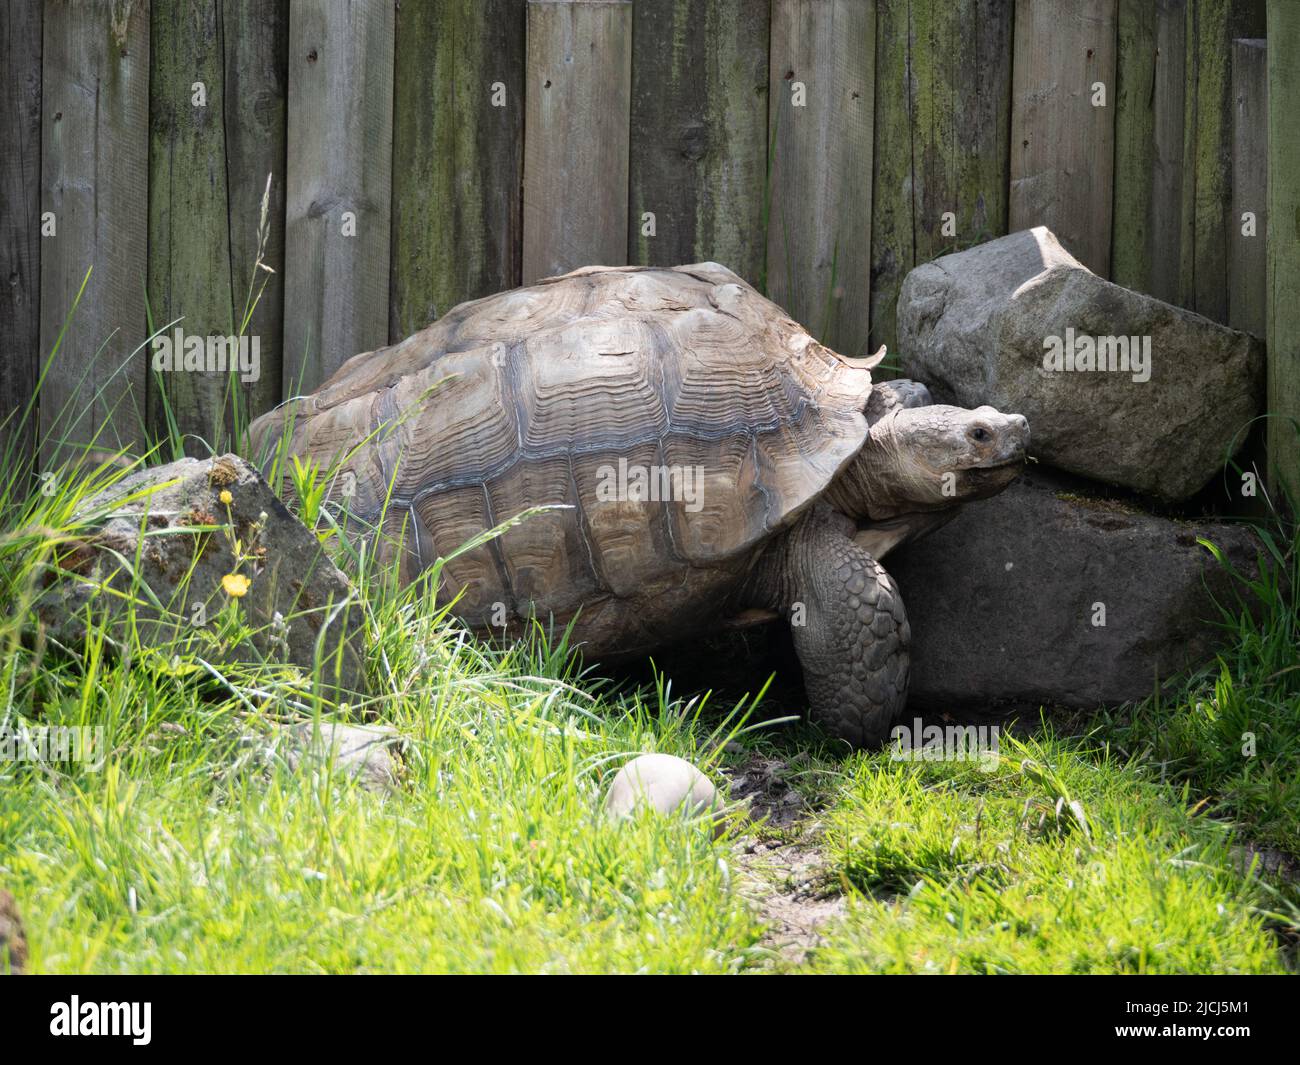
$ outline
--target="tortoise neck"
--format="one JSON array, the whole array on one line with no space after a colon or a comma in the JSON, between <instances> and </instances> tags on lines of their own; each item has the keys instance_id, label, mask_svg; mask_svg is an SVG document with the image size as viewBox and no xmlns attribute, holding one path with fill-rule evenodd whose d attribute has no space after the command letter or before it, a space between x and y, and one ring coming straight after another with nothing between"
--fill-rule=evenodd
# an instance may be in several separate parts
<instances>
[{"instance_id":1,"label":"tortoise neck","mask_svg":"<svg viewBox=\"0 0 1300 1065\"><path fill-rule=\"evenodd\" d=\"M934 497L934 489L913 461L909 461L895 428L895 417L886 416L873 425L864 446L827 489L826 498L836 509L859 522L885 520L901 514L937 509L952 502Z\"/></svg>"},{"instance_id":2,"label":"tortoise neck","mask_svg":"<svg viewBox=\"0 0 1300 1065\"><path fill-rule=\"evenodd\" d=\"M877 475L873 472L871 464L860 452L827 487L824 497L827 503L835 510L860 523L880 515L873 513L871 501L881 493ZM864 449L871 447L869 440Z\"/></svg>"}]
</instances>

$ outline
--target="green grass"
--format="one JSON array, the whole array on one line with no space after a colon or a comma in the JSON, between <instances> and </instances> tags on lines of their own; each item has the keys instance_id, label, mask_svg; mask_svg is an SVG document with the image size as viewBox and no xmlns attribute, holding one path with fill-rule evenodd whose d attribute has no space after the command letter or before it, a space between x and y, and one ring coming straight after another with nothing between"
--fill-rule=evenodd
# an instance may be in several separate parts
<instances>
[{"instance_id":1,"label":"green grass","mask_svg":"<svg viewBox=\"0 0 1300 1065\"><path fill-rule=\"evenodd\" d=\"M730 972L751 965L759 929L735 899L725 854L699 824L650 820L614 828L598 817L600 777L625 751L656 747L694 756L691 732L651 727L645 714L608 708L609 722L591 721L591 701L558 682L526 678L523 662L494 663L470 645L425 633L420 640L436 664L405 695L388 701L383 717L410 737L403 783L388 796L364 791L340 774L294 774L282 765L259 766L234 741L242 726L230 705L210 705L151 679L103 669L94 682L108 696L86 720L107 720L114 756L102 770L63 777L31 766L8 771L0 793L0 869L23 904L36 971L160 972L261 971L605 971ZM186 732L159 731L164 720Z\"/></svg>"},{"instance_id":2,"label":"green grass","mask_svg":"<svg viewBox=\"0 0 1300 1065\"><path fill-rule=\"evenodd\" d=\"M1002 740L1002 758L991 773L970 762L895 762L885 753L847 755L806 726L767 731L745 726L745 711L673 696L669 685L620 690L582 671L561 634L499 649L477 643L418 586L402 590L346 532L326 490L338 471L296 465L273 440L270 477L357 584L367 634L368 716L405 736L404 775L390 792L368 792L335 767L297 771L257 755L263 737L288 723L345 716L305 674L269 664L217 665L249 634L238 601L227 601L210 631L179 625L170 634L136 624L138 588L119 589L117 614L87 614L84 638L62 647L35 620L34 603L84 529L87 501L132 468L88 462L71 448L69 464L42 481L11 453L0 472L0 723L102 727L105 755L95 764L0 761L0 885L19 900L35 972L637 972L847 971L896 972L1279 972L1295 966L1300 899L1240 856L1248 840L1300 856L1300 624L1292 589L1300 578L1295 540L1271 539L1267 573L1242 585L1242 604L1223 604L1229 646L1211 670L1190 678L1179 694L1099 717L1082 738L1042 725ZM598 813L609 775L628 757L646 750L680 754L718 777L759 753L788 762L785 781L804 796L810 813L794 830L753 827L735 812L720 840L703 824L650 816L615 826ZM848 914L801 966L777 951L753 906L741 836L754 833L823 849L827 885L849 894ZM208 535L226 536L220 515Z\"/></svg>"},{"instance_id":3,"label":"green grass","mask_svg":"<svg viewBox=\"0 0 1300 1065\"><path fill-rule=\"evenodd\" d=\"M859 894L840 933L815 962L821 971L920 973L1094 973L1281 972L1285 968L1264 916L1274 897L1233 863L1229 827L1189 811L1190 797L1104 750L1056 737L1046 729L1006 751L993 772L962 762L891 763L883 754L857 760L829 816L828 842L838 870Z\"/></svg>"},{"instance_id":4,"label":"green grass","mask_svg":"<svg viewBox=\"0 0 1300 1065\"><path fill-rule=\"evenodd\" d=\"M1300 605L1294 591L1300 588L1300 539L1285 543L1266 531L1264 535L1268 550L1261 576L1238 575L1239 596L1233 602L1219 603L1228 644L1216 663L1194 676L1172 697L1149 699L1138 706L1103 716L1114 743L1134 758L1156 768L1164 779L1188 782L1214 815L1243 823L1254 840L1300 857Z\"/></svg>"},{"instance_id":5,"label":"green grass","mask_svg":"<svg viewBox=\"0 0 1300 1065\"><path fill-rule=\"evenodd\" d=\"M1039 726L1024 741L1002 737L1002 758L992 773L973 762L893 762L886 753L845 757L804 727L770 735L668 689L616 690L582 671L561 637L494 649L475 643L418 588L400 589L332 532L333 511L316 490L331 471L299 471L287 478L292 505L312 513L323 539L358 579L366 609L371 716L407 737L404 777L390 793L368 792L339 771L299 771L254 757L258 737L289 721L344 716L339 707L303 697L311 682L278 666L198 667L202 650L187 633L150 652L130 622L90 618L83 644L61 649L43 641L31 604L58 554L75 536L87 495L124 475L106 466L88 480L62 477L55 492L5 499L0 556L6 721L103 727L107 754L100 764L0 762L0 884L15 894L27 923L32 969L45 972L209 971L726 972L783 969L738 877L740 816L720 841L703 825L650 817L612 826L598 815L608 776L629 754L658 749L700 762L718 776L724 763L743 764L754 745L799 764L790 781L812 801L824 832L828 879L852 896L848 914L805 966L816 971L957 972L1283 972L1297 901L1233 857L1245 837L1294 849L1296 772L1293 631L1243 613L1214 690L1213 715L1195 678L1182 705L1148 703L1079 740ZM1259 735L1259 758L1239 767L1222 752L1247 724ZM1278 589L1270 610L1291 609Z\"/></svg>"},{"instance_id":6,"label":"green grass","mask_svg":"<svg viewBox=\"0 0 1300 1065\"><path fill-rule=\"evenodd\" d=\"M729 719L700 721L700 703L672 700L666 692L597 696L584 689L562 638L491 650L473 642L416 587L400 589L330 532L330 508L316 505L321 534L351 563L366 604L373 717L398 728L407 740L401 784L387 794L368 792L341 772L293 772L281 762L255 757L261 737L283 723L345 714L322 699L304 699L312 679L272 664L217 668L221 649L182 627L162 646L149 646L130 603L113 617L89 616L81 645L56 647L36 622L31 607L61 554L78 535L88 497L126 472L106 466L90 480L60 476L52 493L2 500L0 682L8 697L3 723L101 727L107 754L98 764L0 761L0 880L21 902L35 971L738 971L761 959L758 924L737 898L725 848L716 847L708 826L653 818L614 827L598 814L604 781L630 753L662 749L707 765L736 727ZM318 471L294 479L312 500ZM224 629L232 643L244 635L237 623Z\"/></svg>"}]
</instances>

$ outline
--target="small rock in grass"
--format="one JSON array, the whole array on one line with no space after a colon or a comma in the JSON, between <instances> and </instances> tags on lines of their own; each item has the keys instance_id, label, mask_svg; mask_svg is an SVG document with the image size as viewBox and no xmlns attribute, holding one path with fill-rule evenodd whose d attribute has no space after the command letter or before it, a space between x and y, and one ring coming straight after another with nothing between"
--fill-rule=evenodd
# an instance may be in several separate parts
<instances>
[{"instance_id":1,"label":"small rock in grass","mask_svg":"<svg viewBox=\"0 0 1300 1065\"><path fill-rule=\"evenodd\" d=\"M27 945L23 926L13 896L7 891L0 889L0 973L7 972L14 974L22 974L27 960Z\"/></svg>"},{"instance_id":2,"label":"small rock in grass","mask_svg":"<svg viewBox=\"0 0 1300 1065\"><path fill-rule=\"evenodd\" d=\"M690 817L715 813L724 805L714 784L692 764L680 758L664 754L645 754L635 758L622 767L615 776L604 803L605 815L615 819L629 817L639 808L648 807L666 815L681 811ZM720 823L715 821L715 833L720 830Z\"/></svg>"},{"instance_id":3,"label":"small rock in grass","mask_svg":"<svg viewBox=\"0 0 1300 1065\"><path fill-rule=\"evenodd\" d=\"M389 790L397 781L400 771L400 762L397 755L402 742L400 734L392 727L349 725L327 722L319 723L305 722L291 726L276 735L275 746L291 769L319 767L331 762L334 769L356 779L362 786L375 791Z\"/></svg>"}]
</instances>

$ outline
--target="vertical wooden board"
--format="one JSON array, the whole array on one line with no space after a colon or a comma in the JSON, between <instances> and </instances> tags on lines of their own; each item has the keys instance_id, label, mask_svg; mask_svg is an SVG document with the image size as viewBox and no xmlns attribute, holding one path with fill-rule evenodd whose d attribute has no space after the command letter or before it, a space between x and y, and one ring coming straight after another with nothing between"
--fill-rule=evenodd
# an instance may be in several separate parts
<instances>
[{"instance_id":1,"label":"vertical wooden board","mask_svg":"<svg viewBox=\"0 0 1300 1065\"><path fill-rule=\"evenodd\" d=\"M1232 44L1232 143L1231 210L1227 232L1228 242L1229 324L1262 337L1266 335L1267 233L1267 100L1268 77L1266 41L1262 39L1238 39ZM1252 216L1248 225L1245 215Z\"/></svg>"},{"instance_id":2,"label":"vertical wooden board","mask_svg":"<svg viewBox=\"0 0 1300 1065\"><path fill-rule=\"evenodd\" d=\"M895 345L896 295L907 270L918 263L1006 232L1013 0L878 0L875 174L873 189L872 344Z\"/></svg>"},{"instance_id":3,"label":"vertical wooden board","mask_svg":"<svg viewBox=\"0 0 1300 1065\"><path fill-rule=\"evenodd\" d=\"M0 470L1 485L20 463L25 466L33 454L36 429L30 417L22 419L36 387L40 347L39 293L40 249L40 183L42 12L41 5L7 0L0 8L0 143L5 146L0 156L0 275L8 280L0 297L0 457L13 463Z\"/></svg>"},{"instance_id":4,"label":"vertical wooden board","mask_svg":"<svg viewBox=\"0 0 1300 1065\"><path fill-rule=\"evenodd\" d=\"M289 0L223 0L227 179L230 217L230 274L238 327L253 294L262 291L245 331L250 338L257 338L261 375L241 392L250 418L269 409L281 400L285 249L286 139ZM265 235L259 233L263 197L270 176ZM256 267L260 243L264 262L274 273Z\"/></svg>"},{"instance_id":5,"label":"vertical wooden board","mask_svg":"<svg viewBox=\"0 0 1300 1065\"><path fill-rule=\"evenodd\" d=\"M1181 229L1185 46L1185 0L1119 0L1112 280L1167 301L1177 300Z\"/></svg>"},{"instance_id":6,"label":"vertical wooden board","mask_svg":"<svg viewBox=\"0 0 1300 1065\"><path fill-rule=\"evenodd\" d=\"M1267 15L1268 115L1268 253L1267 336L1268 366L1268 448L1274 496L1284 486L1293 501L1300 501L1300 62L1300 5L1288 0L1270 0Z\"/></svg>"},{"instance_id":7,"label":"vertical wooden board","mask_svg":"<svg viewBox=\"0 0 1300 1065\"><path fill-rule=\"evenodd\" d=\"M147 267L149 146L149 7L143 0L49 0L44 9L42 92L42 212L53 212L57 235L41 240L41 352L47 360L89 268L94 268L82 300L44 382L39 402L42 463L66 460L92 445L97 452L141 445L144 435L147 352L135 352L146 340L145 288Z\"/></svg>"},{"instance_id":8,"label":"vertical wooden board","mask_svg":"<svg viewBox=\"0 0 1300 1065\"><path fill-rule=\"evenodd\" d=\"M909 18L910 0L877 0L874 106L874 123L871 240L870 328L869 348L884 344L891 352L879 376L890 377L897 355L897 301L903 278L916 264L913 192L913 109L915 87L910 60L911 23Z\"/></svg>"},{"instance_id":9,"label":"vertical wooden board","mask_svg":"<svg viewBox=\"0 0 1300 1065\"><path fill-rule=\"evenodd\" d=\"M1232 139L1231 208L1228 229L1228 324L1263 338L1267 336L1267 98L1268 76L1266 41L1258 38L1234 40L1231 63L1232 91ZM1240 468L1267 477L1267 422L1255 422L1244 435L1244 450L1237 460ZM1241 509L1259 518L1268 518L1268 501L1262 493L1252 497L1239 497L1233 501ZM1253 216L1247 227L1245 213Z\"/></svg>"},{"instance_id":10,"label":"vertical wooden board","mask_svg":"<svg viewBox=\"0 0 1300 1065\"><path fill-rule=\"evenodd\" d=\"M767 156L767 83L769 0L662 0L634 5L630 157L629 262L652 265L672 265L708 260L721 262L756 286L762 285L765 244L763 222Z\"/></svg>"},{"instance_id":11,"label":"vertical wooden board","mask_svg":"<svg viewBox=\"0 0 1300 1065\"><path fill-rule=\"evenodd\" d=\"M458 303L520 284L522 154L526 4L523 0L404 0L397 14L394 99L392 266L389 336L395 342L420 329Z\"/></svg>"},{"instance_id":12,"label":"vertical wooden board","mask_svg":"<svg viewBox=\"0 0 1300 1065\"><path fill-rule=\"evenodd\" d=\"M1154 116L1150 237L1150 293L1168 302L1176 302L1181 253L1181 206L1183 182L1183 154L1186 84L1185 70L1186 0L1158 0L1156 28L1157 57L1155 71L1153 111Z\"/></svg>"},{"instance_id":13,"label":"vertical wooden board","mask_svg":"<svg viewBox=\"0 0 1300 1065\"><path fill-rule=\"evenodd\" d=\"M1188 0L1186 23L1186 82L1182 237L1179 303L1222 323L1228 321L1228 284L1227 253L1231 204L1231 41L1236 38L1263 37L1263 0Z\"/></svg>"},{"instance_id":14,"label":"vertical wooden board","mask_svg":"<svg viewBox=\"0 0 1300 1065\"><path fill-rule=\"evenodd\" d=\"M312 390L352 355L387 344L388 328L394 9L391 0L291 0L289 34L285 294L283 366L285 395Z\"/></svg>"},{"instance_id":15,"label":"vertical wooden board","mask_svg":"<svg viewBox=\"0 0 1300 1065\"><path fill-rule=\"evenodd\" d=\"M1117 0L1117 76L1115 98L1115 163L1112 250L1112 277L1117 283L1149 293L1151 264L1149 231L1152 191L1151 175L1154 164L1154 126L1155 73L1158 60L1156 38L1156 7L1150 0Z\"/></svg>"},{"instance_id":16,"label":"vertical wooden board","mask_svg":"<svg viewBox=\"0 0 1300 1065\"><path fill-rule=\"evenodd\" d=\"M914 202L917 260L924 261L1007 232L1007 204L1013 0L913 0L911 5L913 28L912 60L916 89L914 119ZM945 226L944 213L952 214L951 226Z\"/></svg>"},{"instance_id":17,"label":"vertical wooden board","mask_svg":"<svg viewBox=\"0 0 1300 1065\"><path fill-rule=\"evenodd\" d=\"M829 346L847 355L866 355L869 341L873 133L876 0L773 0L769 83L772 149L767 257L768 295Z\"/></svg>"},{"instance_id":18,"label":"vertical wooden board","mask_svg":"<svg viewBox=\"0 0 1300 1065\"><path fill-rule=\"evenodd\" d=\"M164 438L173 424L189 454L200 455L221 449L232 391L239 388L238 376L226 368L211 367L170 342L177 329L186 340L230 336L234 330L231 286L220 0L151 0L150 148L148 296L154 329L176 322L159 340L165 347L152 357L149 390L149 426L155 438Z\"/></svg>"},{"instance_id":19,"label":"vertical wooden board","mask_svg":"<svg viewBox=\"0 0 1300 1065\"><path fill-rule=\"evenodd\" d=\"M631 70L632 6L629 0L529 0L527 37L524 193L523 283L588 265L621 265L626 262Z\"/></svg>"},{"instance_id":20,"label":"vertical wooden board","mask_svg":"<svg viewBox=\"0 0 1300 1065\"><path fill-rule=\"evenodd\" d=\"M1116 0L1017 0L1015 16L1011 147L1010 228L1015 231L1043 224L1051 228L1069 251L1100 276L1109 277L1110 269L1116 70ZM1095 84L1104 86L1106 106L1093 106Z\"/></svg>"}]
</instances>

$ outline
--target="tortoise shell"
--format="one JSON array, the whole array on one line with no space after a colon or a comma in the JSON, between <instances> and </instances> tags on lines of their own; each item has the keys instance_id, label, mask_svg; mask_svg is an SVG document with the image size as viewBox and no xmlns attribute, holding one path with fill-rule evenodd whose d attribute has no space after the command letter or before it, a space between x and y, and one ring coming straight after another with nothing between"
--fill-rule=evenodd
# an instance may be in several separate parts
<instances>
[{"instance_id":1,"label":"tortoise shell","mask_svg":"<svg viewBox=\"0 0 1300 1065\"><path fill-rule=\"evenodd\" d=\"M726 268L708 263L673 268L591 267L460 305L424 330L391 347L352 357L314 394L291 401L254 424L254 439L276 438L290 419L289 452L328 464L349 452L331 494L350 512L352 526L383 528L380 551L398 565L404 582L480 533L532 506L563 506L531 517L498 538L444 563L439 598L462 594L455 612L477 627L533 616L566 621L582 610L584 638L599 649L634 650L682 633L680 608L720 603L763 541L807 509L866 441L871 361L846 359L819 343L775 305Z\"/></svg>"}]
</instances>

